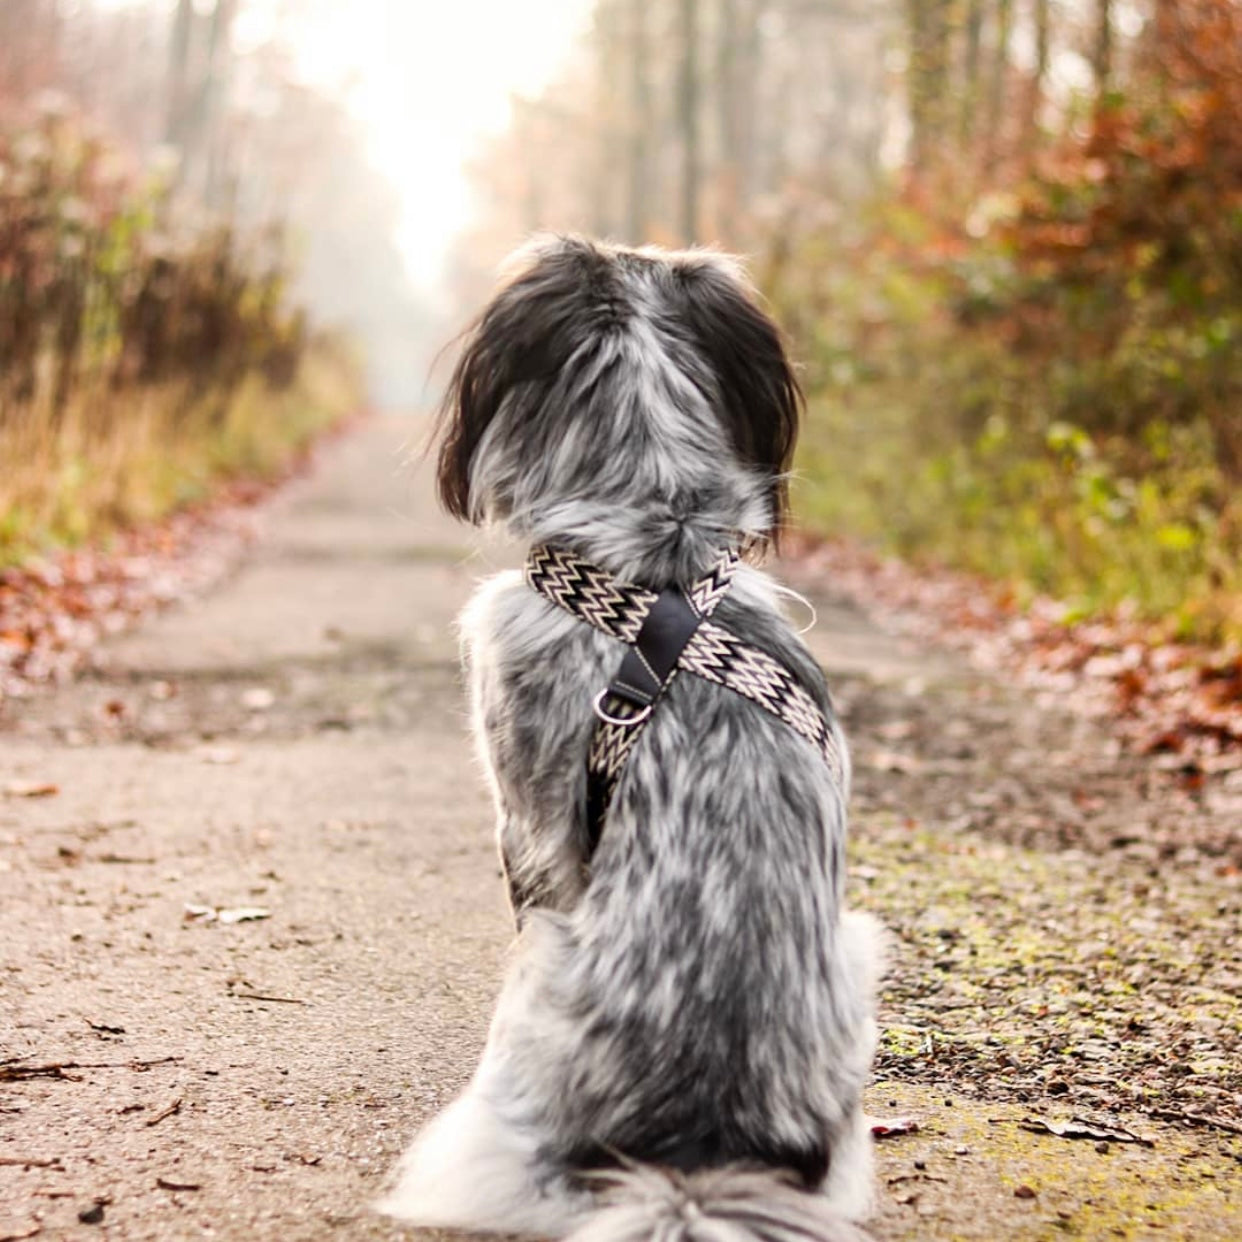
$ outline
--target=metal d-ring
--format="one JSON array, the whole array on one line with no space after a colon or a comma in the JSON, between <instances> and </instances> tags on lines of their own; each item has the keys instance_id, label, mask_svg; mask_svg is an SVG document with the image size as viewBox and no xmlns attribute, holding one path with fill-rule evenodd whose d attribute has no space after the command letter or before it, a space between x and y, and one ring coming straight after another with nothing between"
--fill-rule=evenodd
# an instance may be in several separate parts
<instances>
[{"instance_id":1,"label":"metal d-ring","mask_svg":"<svg viewBox=\"0 0 1242 1242\"><path fill-rule=\"evenodd\" d=\"M602 707L603 698L609 693L607 688L597 695L593 702L593 709L598 718L606 723L621 727L629 727L645 721L650 715L652 711L652 705L648 704L637 714L628 718L620 718L609 715Z\"/></svg>"}]
</instances>

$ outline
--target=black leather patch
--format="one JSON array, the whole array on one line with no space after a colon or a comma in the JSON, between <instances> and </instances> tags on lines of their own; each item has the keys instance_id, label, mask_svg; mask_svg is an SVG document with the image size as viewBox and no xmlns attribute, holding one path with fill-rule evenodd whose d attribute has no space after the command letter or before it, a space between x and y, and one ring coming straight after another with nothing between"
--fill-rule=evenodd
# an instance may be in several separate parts
<instances>
[{"instance_id":1,"label":"black leather patch","mask_svg":"<svg viewBox=\"0 0 1242 1242\"><path fill-rule=\"evenodd\" d=\"M640 707L649 706L655 702L669 680L687 643L701 624L702 618L679 589L669 588L661 593L646 616L635 642L627 651L617 675L609 687L609 694Z\"/></svg>"}]
</instances>

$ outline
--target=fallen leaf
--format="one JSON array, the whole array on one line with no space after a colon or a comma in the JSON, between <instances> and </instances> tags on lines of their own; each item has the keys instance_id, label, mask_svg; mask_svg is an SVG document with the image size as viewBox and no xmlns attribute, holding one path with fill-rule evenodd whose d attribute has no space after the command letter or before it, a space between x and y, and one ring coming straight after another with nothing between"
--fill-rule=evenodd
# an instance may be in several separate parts
<instances>
[{"instance_id":1,"label":"fallen leaf","mask_svg":"<svg viewBox=\"0 0 1242 1242\"><path fill-rule=\"evenodd\" d=\"M218 921L223 924L231 924L249 921L263 920L271 917L271 911L261 907L239 907L228 909L222 909L218 911Z\"/></svg>"},{"instance_id":2,"label":"fallen leaf","mask_svg":"<svg viewBox=\"0 0 1242 1242\"><path fill-rule=\"evenodd\" d=\"M240 757L236 749L226 746L205 746L200 748L197 753L204 762L219 765L227 765L237 763Z\"/></svg>"},{"instance_id":3,"label":"fallen leaf","mask_svg":"<svg viewBox=\"0 0 1242 1242\"><path fill-rule=\"evenodd\" d=\"M187 903L184 907L184 921L213 922L217 921L223 924L234 924L247 921L263 920L271 917L271 911L262 907L245 907L225 908Z\"/></svg>"},{"instance_id":4,"label":"fallen leaf","mask_svg":"<svg viewBox=\"0 0 1242 1242\"><path fill-rule=\"evenodd\" d=\"M1037 1192L1028 1185L1024 1184L1016 1187L1013 1193L1015 1198L1026 1200L1034 1200L1037 1196Z\"/></svg>"},{"instance_id":5,"label":"fallen leaf","mask_svg":"<svg viewBox=\"0 0 1242 1242\"><path fill-rule=\"evenodd\" d=\"M1021 1123L1023 1129L1038 1133L1047 1133L1066 1139L1140 1144L1146 1146L1154 1146L1153 1142L1121 1127L1105 1126L1074 1117L1068 1123L1058 1123L1039 1118L1027 1118Z\"/></svg>"},{"instance_id":6,"label":"fallen leaf","mask_svg":"<svg viewBox=\"0 0 1242 1242\"><path fill-rule=\"evenodd\" d=\"M870 1127L871 1136L876 1139L894 1137L919 1132L919 1126L918 1121L908 1116L887 1121L872 1120Z\"/></svg>"},{"instance_id":7,"label":"fallen leaf","mask_svg":"<svg viewBox=\"0 0 1242 1242\"><path fill-rule=\"evenodd\" d=\"M4 785L3 790L6 796L22 798L40 798L53 796L59 794L59 786L54 783L37 781L21 780L11 780Z\"/></svg>"}]
</instances>

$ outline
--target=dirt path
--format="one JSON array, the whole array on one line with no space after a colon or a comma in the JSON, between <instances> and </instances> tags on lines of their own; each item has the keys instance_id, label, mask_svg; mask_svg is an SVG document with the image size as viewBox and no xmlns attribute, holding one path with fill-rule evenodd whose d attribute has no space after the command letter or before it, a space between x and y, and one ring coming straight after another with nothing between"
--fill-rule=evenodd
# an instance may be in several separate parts
<instances>
[{"instance_id":1,"label":"dirt path","mask_svg":"<svg viewBox=\"0 0 1242 1242\"><path fill-rule=\"evenodd\" d=\"M410 425L378 423L336 448L330 468L292 490L272 512L268 536L239 575L198 606L166 615L106 648L97 671L66 690L27 702L0 725L0 783L55 784L50 797L0 797L0 1063L0 1182L0 1237L286 1240L403 1236L364 1209L410 1132L466 1079L478 1054L510 931L490 839L489 807L467 747L450 618L500 552L472 553L466 534L434 515L424 479L400 473L397 453ZM1212 850L1213 828L1176 791L1120 764L1094 728L1035 709L1018 693L972 675L955 659L883 636L853 612L822 602L815 648L828 667L851 729L858 761L853 893L895 930L873 1113L919 1118L921 1132L881 1143L878 1238L1235 1238L1242 1235L1242 1138L1222 1125L1242 1123L1238 872ZM1087 1112L1156 1145L1036 1135L1021 1122ZM1142 826L1167 812L1185 818L1193 847L1167 857ZM267 914L243 921L186 917L187 906Z\"/></svg>"}]
</instances>

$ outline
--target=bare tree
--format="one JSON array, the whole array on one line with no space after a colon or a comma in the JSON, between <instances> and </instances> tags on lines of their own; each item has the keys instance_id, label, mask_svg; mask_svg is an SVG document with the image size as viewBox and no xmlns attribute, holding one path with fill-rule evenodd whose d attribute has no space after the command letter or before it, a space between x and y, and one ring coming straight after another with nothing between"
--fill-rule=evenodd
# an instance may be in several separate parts
<instances>
[{"instance_id":1,"label":"bare tree","mask_svg":"<svg viewBox=\"0 0 1242 1242\"><path fill-rule=\"evenodd\" d=\"M743 211L749 206L754 190L757 160L758 108L758 86L765 69L760 34L760 26L767 0L742 0L738 54L738 68L735 91L735 114L737 118L737 154L738 208Z\"/></svg>"},{"instance_id":2,"label":"bare tree","mask_svg":"<svg viewBox=\"0 0 1242 1242\"><path fill-rule=\"evenodd\" d=\"M55 78L59 48L64 20L54 0L0 0L0 98L21 99L49 84Z\"/></svg>"},{"instance_id":3,"label":"bare tree","mask_svg":"<svg viewBox=\"0 0 1242 1242\"><path fill-rule=\"evenodd\" d=\"M649 215L648 195L649 135L651 124L651 92L648 61L647 0L628 0L629 118L629 138L626 224L627 240L637 245L646 239Z\"/></svg>"},{"instance_id":4,"label":"bare tree","mask_svg":"<svg viewBox=\"0 0 1242 1242\"><path fill-rule=\"evenodd\" d=\"M195 14L193 0L179 0L174 14L169 49L165 140L178 148L184 140L191 98L190 67L190 53Z\"/></svg>"},{"instance_id":5,"label":"bare tree","mask_svg":"<svg viewBox=\"0 0 1242 1242\"><path fill-rule=\"evenodd\" d=\"M932 160L933 153L943 138L946 115L952 0L906 0L908 63L907 75L908 107L911 129L911 163L916 172L925 169Z\"/></svg>"},{"instance_id":6,"label":"bare tree","mask_svg":"<svg viewBox=\"0 0 1242 1242\"><path fill-rule=\"evenodd\" d=\"M688 244L696 240L698 234L700 175L699 107L700 85L699 52L699 19L698 0L681 0L679 28L681 57L678 108L678 122L682 151L682 188L679 225L682 238Z\"/></svg>"},{"instance_id":7,"label":"bare tree","mask_svg":"<svg viewBox=\"0 0 1242 1242\"><path fill-rule=\"evenodd\" d=\"M963 58L964 88L961 97L959 133L963 142L968 142L977 131L977 115L980 97L980 80L982 37L984 14L984 0L968 0L964 26L965 49Z\"/></svg>"},{"instance_id":8,"label":"bare tree","mask_svg":"<svg viewBox=\"0 0 1242 1242\"><path fill-rule=\"evenodd\" d=\"M1028 151L1033 148L1050 57L1050 12L1051 0L1034 0L1032 17L1035 48L1035 64L1030 84L1027 107L1026 126L1027 131L1026 142Z\"/></svg>"},{"instance_id":9,"label":"bare tree","mask_svg":"<svg viewBox=\"0 0 1242 1242\"><path fill-rule=\"evenodd\" d=\"M715 88L717 104L719 149L718 190L720 207L718 224L723 234L728 237L734 231L738 204L739 106L739 57L738 0L720 0L716 55Z\"/></svg>"},{"instance_id":10,"label":"bare tree","mask_svg":"<svg viewBox=\"0 0 1242 1242\"><path fill-rule=\"evenodd\" d=\"M988 92L988 128L986 146L986 160L989 165L995 162L1002 145L1002 137L1005 125L1006 85L1009 67L1009 51L1013 20L1013 0L996 0L995 15L995 37Z\"/></svg>"},{"instance_id":11,"label":"bare tree","mask_svg":"<svg viewBox=\"0 0 1242 1242\"><path fill-rule=\"evenodd\" d=\"M1110 88L1113 71L1113 7L1112 0L1096 0L1095 34L1091 60L1096 89L1097 97L1104 95Z\"/></svg>"},{"instance_id":12,"label":"bare tree","mask_svg":"<svg viewBox=\"0 0 1242 1242\"><path fill-rule=\"evenodd\" d=\"M218 208L222 206L223 185L227 163L226 136L223 130L223 114L227 101L228 83L232 68L231 35L239 0L217 0L209 20L202 81L198 93L195 112L195 137L205 152L204 185L203 194L208 207Z\"/></svg>"}]
</instances>

